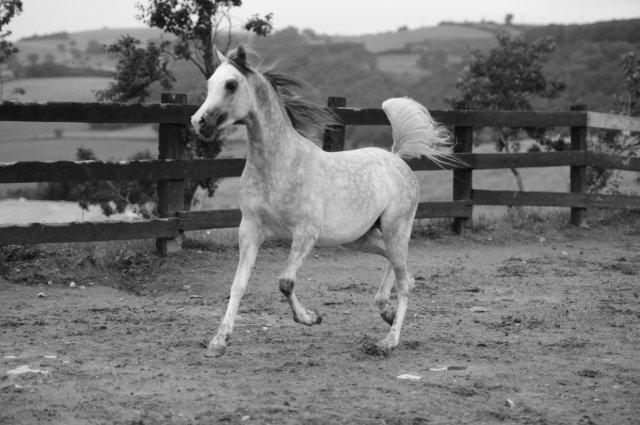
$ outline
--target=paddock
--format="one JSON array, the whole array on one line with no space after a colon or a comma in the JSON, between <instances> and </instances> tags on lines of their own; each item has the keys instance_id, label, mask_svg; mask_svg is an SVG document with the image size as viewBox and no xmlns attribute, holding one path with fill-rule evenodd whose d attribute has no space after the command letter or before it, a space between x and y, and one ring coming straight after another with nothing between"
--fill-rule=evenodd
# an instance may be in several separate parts
<instances>
[{"instance_id":1,"label":"paddock","mask_svg":"<svg viewBox=\"0 0 640 425\"><path fill-rule=\"evenodd\" d=\"M286 260L287 247L276 244L262 249L239 313L236 331L225 356L213 359L203 356L212 330L224 313L228 288L237 262L236 248L206 250L195 245L169 257L121 252L112 244L104 253L99 244L42 247L44 253L23 253L24 260L9 262L0 284L1 423L141 423L408 424L435 423L607 423L632 424L640 415L637 399L640 392L640 311L638 304L640 261L640 219L630 213L621 220L591 228L555 227L538 221L525 229L476 229L461 237L447 231L428 238L418 235L411 241L409 263L417 278L399 348L386 357L367 351L371 340L387 330L372 300L383 268L377 256L335 248L315 249L300 272L299 293L325 316L322 324L310 328L294 323L287 303L277 288L277 276ZM48 372L9 376L5 373L22 365ZM417 381L398 379L402 374L420 376ZM51 286L42 280L51 275Z\"/></svg>"}]
</instances>

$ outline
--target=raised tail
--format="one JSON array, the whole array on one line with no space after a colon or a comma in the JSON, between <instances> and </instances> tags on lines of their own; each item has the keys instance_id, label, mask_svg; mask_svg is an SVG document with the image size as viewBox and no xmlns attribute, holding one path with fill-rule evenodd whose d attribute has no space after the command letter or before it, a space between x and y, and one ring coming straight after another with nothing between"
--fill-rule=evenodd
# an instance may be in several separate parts
<instances>
[{"instance_id":1,"label":"raised tail","mask_svg":"<svg viewBox=\"0 0 640 425\"><path fill-rule=\"evenodd\" d=\"M450 132L436 122L425 107L412 99L406 97L402 98L391 98L384 101L382 106L391 124L393 136L393 143L391 151L401 157L406 159L423 156L427 157L439 165L459 163L459 161L451 157L449 149L452 145ZM441 150L446 148L447 151Z\"/></svg>"}]
</instances>

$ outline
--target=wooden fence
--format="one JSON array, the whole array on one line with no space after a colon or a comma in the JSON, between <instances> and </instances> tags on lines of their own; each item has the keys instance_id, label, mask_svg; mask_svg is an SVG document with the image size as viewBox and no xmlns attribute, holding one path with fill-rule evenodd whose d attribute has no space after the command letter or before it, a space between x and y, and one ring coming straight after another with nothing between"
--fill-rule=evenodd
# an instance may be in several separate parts
<instances>
[{"instance_id":1,"label":"wooden fence","mask_svg":"<svg viewBox=\"0 0 640 425\"><path fill-rule=\"evenodd\" d=\"M465 165L446 165L446 169L453 170L453 200L448 202L424 202L419 204L416 218L454 218L454 231L460 232L471 217L473 205L542 206L571 207L571 223L579 225L586 207L640 209L640 197L586 194L586 166L625 170L640 171L640 158L616 156L588 151L586 140L588 127L640 132L640 119L586 111L584 107L575 107L565 112L524 111L432 110L432 116L442 124L453 127L458 142L455 148L456 155ZM159 218L131 221L83 222L52 224L0 225L0 245L156 238L158 253L163 254L180 249L182 232L203 229L237 227L241 217L239 210L181 211L185 179L240 176L244 167L245 159L183 159L190 117L198 107L186 104L186 96L179 94L162 94L162 103L145 105L94 103L0 103L0 121L115 123L159 123L159 160L115 162L89 161L20 162L0 164L0 183L147 179L158 181L158 203ZM474 127L571 127L571 151L549 152L477 154L472 152ZM547 167L570 166L570 193L473 190L473 170L527 167ZM382 109L345 108L345 98L331 97L328 104L344 124L326 129L323 149L332 151L343 150L346 125L390 125ZM440 166L424 158L407 161L414 170L441 170Z\"/></svg>"}]
</instances>

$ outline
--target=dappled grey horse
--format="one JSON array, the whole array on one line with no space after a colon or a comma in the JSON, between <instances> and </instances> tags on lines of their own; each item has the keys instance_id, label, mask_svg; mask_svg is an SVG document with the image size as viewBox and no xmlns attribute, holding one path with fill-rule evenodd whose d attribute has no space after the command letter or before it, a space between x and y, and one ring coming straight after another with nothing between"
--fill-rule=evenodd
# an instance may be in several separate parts
<instances>
[{"instance_id":1,"label":"dappled grey horse","mask_svg":"<svg viewBox=\"0 0 640 425\"><path fill-rule=\"evenodd\" d=\"M402 158L425 156L437 162L450 160L448 154L439 151L438 147L447 145L448 133L437 125L423 106L408 98L387 99L382 106L391 123L394 141L391 152L378 148L365 148L341 152L325 152L310 140L311 135L336 122L335 117L325 108L297 97L295 90L301 87L301 82L292 77L253 67L247 61L245 50L241 45L226 57L217 51L220 64L208 82L207 98L191 119L195 131L207 137L234 123L241 122L247 126L249 141L246 165L241 177L239 202L242 215L239 231L239 260L226 313L207 350L208 355L221 356L232 331L239 302L245 291L261 243L268 237L285 237L293 239L286 268L279 278L279 289L287 297L295 321L307 325L320 324L321 315L302 306L294 291L297 271L314 245L349 244L360 249L382 255L389 262L375 299L384 320L392 326L389 332L378 344L384 350L396 348L414 281L407 268L408 243L419 198L419 186L415 175ZM394 282L397 290L397 309L389 301Z\"/></svg>"}]
</instances>

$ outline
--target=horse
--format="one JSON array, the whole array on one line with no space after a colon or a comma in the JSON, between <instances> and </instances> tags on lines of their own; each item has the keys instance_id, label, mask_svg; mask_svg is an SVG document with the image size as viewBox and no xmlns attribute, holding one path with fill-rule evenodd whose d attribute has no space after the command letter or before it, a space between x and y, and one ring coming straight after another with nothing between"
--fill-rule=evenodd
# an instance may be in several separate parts
<instances>
[{"instance_id":1,"label":"horse","mask_svg":"<svg viewBox=\"0 0 640 425\"><path fill-rule=\"evenodd\" d=\"M310 326L321 323L322 317L318 312L305 308L295 294L296 275L304 260L315 245L345 245L383 256L389 263L374 299L381 316L391 327L387 335L375 345L386 352L397 347L411 292L415 282L407 267L408 244L419 199L419 185L415 174L403 159L424 156L438 163L453 159L439 148L449 146L448 132L434 121L425 107L408 98L387 99L382 106L392 126L393 144L390 152L380 148L370 147L338 152L325 152L312 141L319 131L339 120L329 109L302 99L297 92L305 85L300 79L268 69L262 70L249 63L244 46L238 46L225 56L215 49L219 65L207 82L207 96L191 119L194 131L207 139L236 122L246 125L248 136L246 164L240 179L239 204L242 216L239 228L239 259L226 311L216 334L208 345L206 356L222 356L232 333L238 306L247 286L260 244L269 237L287 238L292 241L286 267L278 279L279 289L288 301L295 322ZM395 282L397 293L397 308L392 305L390 296Z\"/></svg>"}]
</instances>

